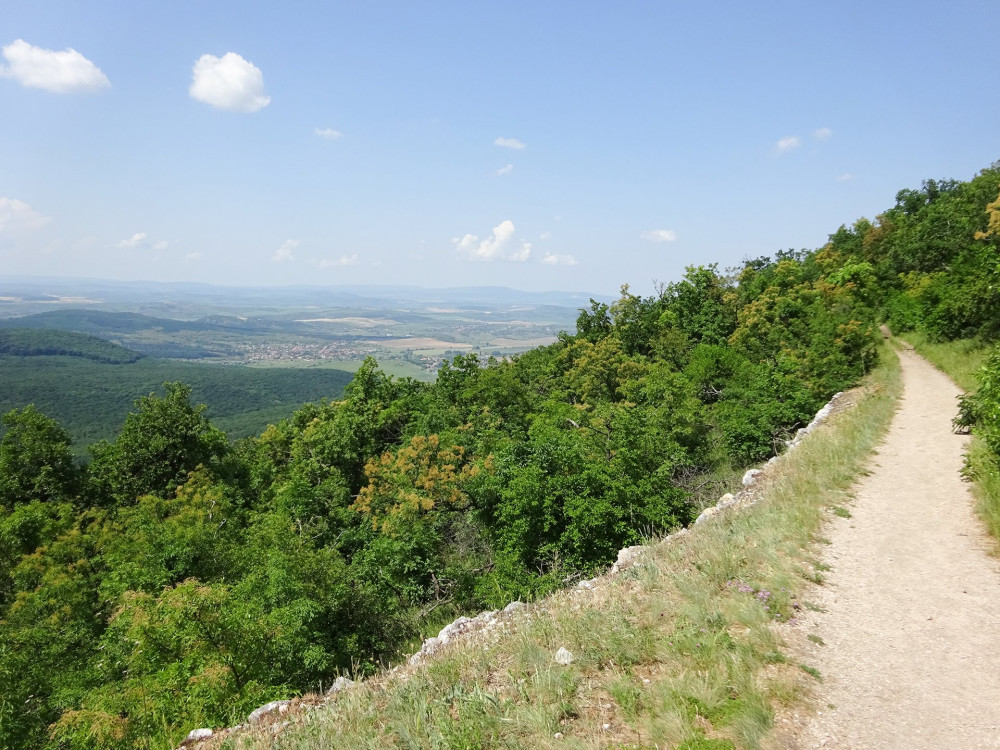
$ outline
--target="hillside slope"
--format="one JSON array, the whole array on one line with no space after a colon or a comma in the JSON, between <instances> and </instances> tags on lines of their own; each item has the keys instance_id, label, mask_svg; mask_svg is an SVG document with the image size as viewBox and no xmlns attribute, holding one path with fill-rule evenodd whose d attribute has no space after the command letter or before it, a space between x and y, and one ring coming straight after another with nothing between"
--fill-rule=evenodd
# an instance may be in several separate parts
<instances>
[{"instance_id":1,"label":"hillside slope","mask_svg":"<svg viewBox=\"0 0 1000 750\"><path fill-rule=\"evenodd\" d=\"M837 399L837 412L759 477L752 506L736 506L652 548L621 575L599 577L558 593L519 613L500 616L476 635L451 641L434 654L326 696L314 695L286 704L275 704L242 728L186 744L203 748L316 750L333 746L374 748L419 747L539 748L671 747L686 750L727 750L759 746L772 726L774 706L796 704L803 671L786 656L775 630L813 606L801 593L823 574L815 557L818 534L825 520L845 502L850 484L863 468L892 415L899 390L898 372L889 360L860 387Z\"/></svg>"},{"instance_id":2,"label":"hillside slope","mask_svg":"<svg viewBox=\"0 0 1000 750\"><path fill-rule=\"evenodd\" d=\"M75 450L82 453L91 442L113 437L138 397L157 391L165 381L182 381L192 386L194 400L208 405L207 415L233 439L260 433L267 425L288 417L304 402L339 398L353 375L334 369L268 368L255 369L236 366L208 365L138 357L133 361L108 362L114 358L121 360L136 353L89 336L56 332L63 341L57 350L38 343L38 339L20 341L15 354L0 354L0 414L34 403L42 412L60 422L74 440ZM66 351L74 345L80 356L52 355L52 351ZM84 349L79 342L95 341L98 347ZM3 334L20 333L0 331L0 346L7 340ZM28 334L49 332L23 331Z\"/></svg>"}]
</instances>

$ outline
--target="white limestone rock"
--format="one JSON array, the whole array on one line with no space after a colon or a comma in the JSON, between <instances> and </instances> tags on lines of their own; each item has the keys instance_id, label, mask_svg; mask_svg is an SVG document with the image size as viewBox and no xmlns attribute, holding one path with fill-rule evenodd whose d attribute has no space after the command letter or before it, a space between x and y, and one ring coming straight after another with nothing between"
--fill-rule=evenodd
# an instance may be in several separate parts
<instances>
[{"instance_id":1,"label":"white limestone rock","mask_svg":"<svg viewBox=\"0 0 1000 750\"><path fill-rule=\"evenodd\" d=\"M327 691L327 695L331 695L350 688L356 684L355 681L352 680L343 676L338 676Z\"/></svg>"},{"instance_id":2,"label":"white limestone rock","mask_svg":"<svg viewBox=\"0 0 1000 750\"><path fill-rule=\"evenodd\" d=\"M282 714L287 712L290 700L279 700L270 702L254 710L248 717L247 722L252 724L260 721L263 717L277 712Z\"/></svg>"},{"instance_id":3,"label":"white limestone rock","mask_svg":"<svg viewBox=\"0 0 1000 750\"><path fill-rule=\"evenodd\" d=\"M635 546L627 547L619 551L616 562L612 566L610 570L610 574L614 575L635 565L647 548L644 546Z\"/></svg>"}]
</instances>

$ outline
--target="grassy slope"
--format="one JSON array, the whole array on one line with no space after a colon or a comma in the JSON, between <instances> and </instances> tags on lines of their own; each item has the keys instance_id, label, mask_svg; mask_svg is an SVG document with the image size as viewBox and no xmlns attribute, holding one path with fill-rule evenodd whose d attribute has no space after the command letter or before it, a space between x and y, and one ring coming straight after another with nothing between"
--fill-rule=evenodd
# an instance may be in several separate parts
<instances>
[{"instance_id":1,"label":"grassy slope","mask_svg":"<svg viewBox=\"0 0 1000 750\"><path fill-rule=\"evenodd\" d=\"M234 736L214 745L230 748L386 748L409 747L474 748L681 748L689 750L756 748L769 729L775 704L798 700L794 686L808 666L787 664L773 624L789 620L807 603L796 600L806 581L822 577L812 559L824 516L839 506L890 421L900 389L897 360L890 354L852 399L858 404L836 415L788 458L778 462L762 489L765 498L750 510L727 513L697 527L689 534L656 547L646 563L619 577L601 580L595 591L568 590L543 601L508 627L449 648L422 667L387 674L339 695L332 707L284 715L294 721L275 740L268 729ZM555 663L554 654L562 646L576 656L567 667Z\"/></svg>"},{"instance_id":2,"label":"grassy slope","mask_svg":"<svg viewBox=\"0 0 1000 750\"><path fill-rule=\"evenodd\" d=\"M288 416L304 402L339 397L352 376L338 369L255 369L233 366L195 364L146 358L130 364L105 364L67 356L33 356L29 357L0 357L0 414L33 403L44 413L60 422L74 439L74 448L79 451L98 439L114 437L137 397L159 390L163 382L179 380L192 386L194 402L208 404L207 415L233 438L259 433L269 424Z\"/></svg>"},{"instance_id":3,"label":"grassy slope","mask_svg":"<svg viewBox=\"0 0 1000 750\"><path fill-rule=\"evenodd\" d=\"M972 392L978 388L977 374L993 347L974 340L961 340L946 342L930 342L925 335L913 332L905 334L905 340L911 343L919 353L948 375L965 391ZM977 509L989 532L995 539L1000 540L1000 476L986 447L982 440L974 436L968 452L968 466L971 474L975 479L975 492L977 499Z\"/></svg>"}]
</instances>

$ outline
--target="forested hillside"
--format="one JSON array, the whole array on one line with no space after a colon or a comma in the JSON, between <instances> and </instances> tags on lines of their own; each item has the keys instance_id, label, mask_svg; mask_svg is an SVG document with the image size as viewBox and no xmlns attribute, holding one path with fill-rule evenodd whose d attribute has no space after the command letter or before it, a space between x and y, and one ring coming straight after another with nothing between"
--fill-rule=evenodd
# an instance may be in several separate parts
<instances>
[{"instance_id":1,"label":"forested hillside","mask_svg":"<svg viewBox=\"0 0 1000 750\"><path fill-rule=\"evenodd\" d=\"M32 404L59 422L72 438L74 454L85 455L88 446L99 440L113 438L125 419L136 395L150 393L168 381L182 381L191 386L193 399L208 405L206 414L233 439L257 434L269 424L289 416L302 402L325 397L339 397L352 376L339 370L316 368L247 368L155 359L91 335L57 330L0 327L0 413Z\"/></svg>"},{"instance_id":2,"label":"forested hillside","mask_svg":"<svg viewBox=\"0 0 1000 750\"><path fill-rule=\"evenodd\" d=\"M108 341L87 335L56 330L40 330L0 329L0 356L59 356L76 357L87 360L107 364L128 364L141 359L143 355Z\"/></svg>"},{"instance_id":3,"label":"forested hillside","mask_svg":"<svg viewBox=\"0 0 1000 750\"><path fill-rule=\"evenodd\" d=\"M699 490L775 453L830 395L855 383L875 362L877 324L883 320L946 337L999 334L1000 166L965 182L932 182L898 193L896 205L875 219L837 230L822 249L755 259L724 275L715 266L691 267L682 279L642 298L624 288L618 301L581 309L575 334L509 360L483 362L469 354L444 365L434 385L389 377L367 360L339 400L304 405L293 417L233 445L211 424L184 384L168 384L163 394L140 398L116 439L96 444L86 470L73 463L66 431L33 407L7 413L0 453L0 746L98 748L175 745L191 727L234 724L263 701L307 690L340 672L371 672L435 619L537 596L610 563L620 548L690 522ZM996 402L984 397L969 414L972 421L996 419Z\"/></svg>"}]
</instances>

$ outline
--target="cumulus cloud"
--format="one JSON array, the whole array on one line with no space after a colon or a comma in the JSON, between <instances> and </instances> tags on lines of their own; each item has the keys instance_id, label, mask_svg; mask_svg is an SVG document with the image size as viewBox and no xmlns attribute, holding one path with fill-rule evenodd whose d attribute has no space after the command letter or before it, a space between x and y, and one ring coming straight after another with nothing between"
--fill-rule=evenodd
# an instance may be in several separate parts
<instances>
[{"instance_id":1,"label":"cumulus cloud","mask_svg":"<svg viewBox=\"0 0 1000 750\"><path fill-rule=\"evenodd\" d=\"M294 260L294 255L293 251L298 247L300 243L298 240L289 239L282 243L282 244L272 257L272 262L282 262Z\"/></svg>"},{"instance_id":2,"label":"cumulus cloud","mask_svg":"<svg viewBox=\"0 0 1000 750\"><path fill-rule=\"evenodd\" d=\"M315 128L314 133L320 137L331 140L336 140L341 138L342 134L341 132L331 128Z\"/></svg>"},{"instance_id":3,"label":"cumulus cloud","mask_svg":"<svg viewBox=\"0 0 1000 750\"><path fill-rule=\"evenodd\" d=\"M508 164L501 168L496 171L496 176L502 176L507 175L512 173L513 169L513 164Z\"/></svg>"},{"instance_id":4,"label":"cumulus cloud","mask_svg":"<svg viewBox=\"0 0 1000 750\"><path fill-rule=\"evenodd\" d=\"M359 264L359 259L357 254L348 255L344 254L336 259L324 259L319 262L319 266L322 268L331 267L339 267Z\"/></svg>"},{"instance_id":5,"label":"cumulus cloud","mask_svg":"<svg viewBox=\"0 0 1000 750\"><path fill-rule=\"evenodd\" d=\"M493 228L492 234L481 242L477 235L467 234L460 238L452 238L459 253L471 260L487 261L498 260L504 260L516 262L522 262L527 260L531 252L531 243L523 241L514 240L515 227L511 220L505 220Z\"/></svg>"},{"instance_id":6,"label":"cumulus cloud","mask_svg":"<svg viewBox=\"0 0 1000 750\"><path fill-rule=\"evenodd\" d=\"M132 236L117 243L117 247L125 249L148 248L158 251L166 250L170 242L162 241L152 242L145 232L140 232L132 235Z\"/></svg>"},{"instance_id":7,"label":"cumulus cloud","mask_svg":"<svg viewBox=\"0 0 1000 750\"><path fill-rule=\"evenodd\" d=\"M518 150L522 150L526 148L526 144L514 138L497 137L494 142L495 145Z\"/></svg>"},{"instance_id":8,"label":"cumulus cloud","mask_svg":"<svg viewBox=\"0 0 1000 750\"><path fill-rule=\"evenodd\" d=\"M577 264L577 261L573 255L569 254L555 254L547 253L540 262L547 265L566 265L571 266Z\"/></svg>"},{"instance_id":9,"label":"cumulus cloud","mask_svg":"<svg viewBox=\"0 0 1000 750\"><path fill-rule=\"evenodd\" d=\"M850 173L843 173L836 178L837 181L848 181L853 179L853 175Z\"/></svg>"},{"instance_id":10,"label":"cumulus cloud","mask_svg":"<svg viewBox=\"0 0 1000 750\"><path fill-rule=\"evenodd\" d=\"M550 231L544 231L539 235L539 239L544 241L550 238L551 238L552 234Z\"/></svg>"},{"instance_id":11,"label":"cumulus cloud","mask_svg":"<svg viewBox=\"0 0 1000 750\"><path fill-rule=\"evenodd\" d=\"M118 243L118 247L123 248L133 248L137 247L144 242L147 236L143 231L139 233L136 233L129 238L121 241Z\"/></svg>"},{"instance_id":12,"label":"cumulus cloud","mask_svg":"<svg viewBox=\"0 0 1000 750\"><path fill-rule=\"evenodd\" d=\"M72 48L61 51L50 50L32 45L18 38L12 43L2 48L2 55L8 64L0 65L0 76L11 78L18 81L25 87L42 89L55 93L69 93L92 92L111 86L108 78L94 63Z\"/></svg>"},{"instance_id":13,"label":"cumulus cloud","mask_svg":"<svg viewBox=\"0 0 1000 750\"><path fill-rule=\"evenodd\" d=\"M786 136L777 141L775 145L776 151L780 154L796 149L801 145L801 140L796 136Z\"/></svg>"},{"instance_id":14,"label":"cumulus cloud","mask_svg":"<svg viewBox=\"0 0 1000 750\"><path fill-rule=\"evenodd\" d=\"M271 98L265 94L262 73L254 64L235 53L229 52L220 58L210 54L202 55L194 64L192 81L189 91L191 97L217 108L234 112L249 113L258 111L269 104Z\"/></svg>"},{"instance_id":15,"label":"cumulus cloud","mask_svg":"<svg viewBox=\"0 0 1000 750\"><path fill-rule=\"evenodd\" d=\"M818 141L826 141L832 136L833 132L830 128L822 127L813 131L813 137Z\"/></svg>"},{"instance_id":16,"label":"cumulus cloud","mask_svg":"<svg viewBox=\"0 0 1000 750\"><path fill-rule=\"evenodd\" d=\"M22 201L5 197L0 197L0 233L27 231L33 231L39 229L51 220L33 209L30 205Z\"/></svg>"},{"instance_id":17,"label":"cumulus cloud","mask_svg":"<svg viewBox=\"0 0 1000 750\"><path fill-rule=\"evenodd\" d=\"M641 233L641 238L654 243L667 243L676 241L677 237L677 233L671 229L655 229L647 231Z\"/></svg>"}]
</instances>

